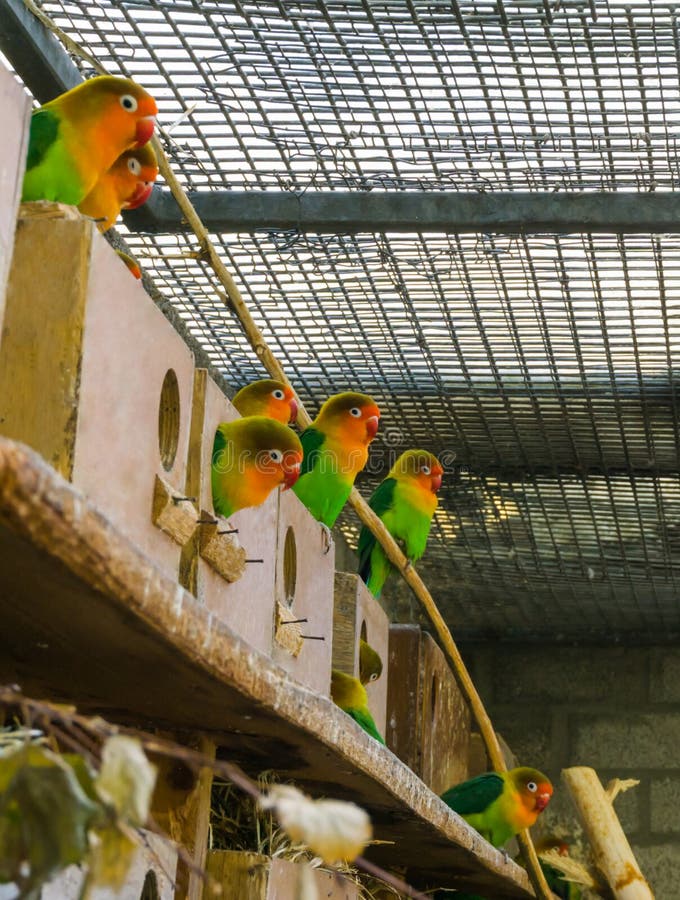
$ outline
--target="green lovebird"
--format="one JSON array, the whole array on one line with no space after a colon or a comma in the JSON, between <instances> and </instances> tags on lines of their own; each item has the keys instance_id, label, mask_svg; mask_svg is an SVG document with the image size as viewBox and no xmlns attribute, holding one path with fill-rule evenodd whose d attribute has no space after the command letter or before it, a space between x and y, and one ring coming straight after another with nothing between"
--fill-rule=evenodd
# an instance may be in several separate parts
<instances>
[{"instance_id":1,"label":"green lovebird","mask_svg":"<svg viewBox=\"0 0 680 900\"><path fill-rule=\"evenodd\" d=\"M389 532L402 546L407 557L413 562L421 558L424 553L433 515L438 503L436 494L441 486L443 471L442 466L434 455L425 450L408 450L396 460L386 479L382 481L369 500L369 505L382 521ZM368 528L364 526L361 530L358 544L359 574L374 597L379 597L385 582L393 567L381 546Z\"/></svg>"},{"instance_id":2,"label":"green lovebird","mask_svg":"<svg viewBox=\"0 0 680 900\"><path fill-rule=\"evenodd\" d=\"M356 475L365 467L368 457L368 447L378 431L380 411L370 396L354 392L345 392L331 397L324 403L315 420L301 435L304 456L300 476L294 488L294 492L315 518L329 528L333 526L350 494Z\"/></svg>"},{"instance_id":3,"label":"green lovebird","mask_svg":"<svg viewBox=\"0 0 680 900\"><path fill-rule=\"evenodd\" d=\"M261 504L273 490L282 485L285 490L294 484L299 474L303 453L299 438L290 428L271 418L260 416L253 416L220 424L216 432L212 460L212 488L214 509L217 514L228 517L240 509Z\"/></svg>"},{"instance_id":4,"label":"green lovebird","mask_svg":"<svg viewBox=\"0 0 680 900\"><path fill-rule=\"evenodd\" d=\"M141 87L129 79L111 76L101 76L86 81L36 110L31 119L26 169L22 192L22 201L48 200L74 205L81 203L94 187L98 180L126 150L143 145L152 137L157 107L155 100Z\"/></svg>"},{"instance_id":5,"label":"green lovebird","mask_svg":"<svg viewBox=\"0 0 680 900\"><path fill-rule=\"evenodd\" d=\"M500 848L513 836L520 831L533 825L539 815L546 807L553 793L552 784L546 776L536 769L525 767L519 767L503 773L487 773L477 776L449 789L441 795L441 799L453 810L458 813L489 842L495 847Z\"/></svg>"},{"instance_id":6,"label":"green lovebird","mask_svg":"<svg viewBox=\"0 0 680 900\"><path fill-rule=\"evenodd\" d=\"M380 734L368 707L368 700L366 689L358 679L333 668L331 675L331 695L334 702L346 713L359 724L361 728L381 744L385 744L384 738Z\"/></svg>"}]
</instances>

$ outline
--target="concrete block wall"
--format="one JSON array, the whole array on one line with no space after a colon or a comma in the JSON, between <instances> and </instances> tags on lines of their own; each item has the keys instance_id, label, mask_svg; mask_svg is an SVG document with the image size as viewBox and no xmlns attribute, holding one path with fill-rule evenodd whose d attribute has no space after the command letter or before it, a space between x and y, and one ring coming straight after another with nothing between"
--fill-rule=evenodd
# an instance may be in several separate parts
<instances>
[{"instance_id":1,"label":"concrete block wall","mask_svg":"<svg viewBox=\"0 0 680 900\"><path fill-rule=\"evenodd\" d=\"M571 802L560 782L560 769L574 765L593 766L605 784L612 777L640 779L640 786L617 798L615 807L641 867L655 891L657 900L680 899L680 647L571 647L530 645L470 645L460 648L497 729L508 742L521 764L532 765L546 772L556 785L556 794L544 817L548 830L561 827L581 837Z\"/></svg>"}]
</instances>

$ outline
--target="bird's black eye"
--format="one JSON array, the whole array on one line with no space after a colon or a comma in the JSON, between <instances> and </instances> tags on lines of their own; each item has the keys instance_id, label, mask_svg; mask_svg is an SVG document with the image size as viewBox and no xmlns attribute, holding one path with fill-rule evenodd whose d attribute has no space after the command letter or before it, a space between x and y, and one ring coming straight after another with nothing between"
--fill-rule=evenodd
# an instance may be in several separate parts
<instances>
[{"instance_id":1,"label":"bird's black eye","mask_svg":"<svg viewBox=\"0 0 680 900\"><path fill-rule=\"evenodd\" d=\"M129 171L134 175L137 176L141 173L141 165L137 159L133 157L129 158L127 163Z\"/></svg>"},{"instance_id":2,"label":"bird's black eye","mask_svg":"<svg viewBox=\"0 0 680 900\"><path fill-rule=\"evenodd\" d=\"M527 789L531 792L536 792L537 790L537 786L535 782L532 781L527 783Z\"/></svg>"},{"instance_id":3,"label":"bird's black eye","mask_svg":"<svg viewBox=\"0 0 680 900\"><path fill-rule=\"evenodd\" d=\"M376 673L372 673L369 680L372 682L378 679L378 674Z\"/></svg>"},{"instance_id":4,"label":"bird's black eye","mask_svg":"<svg viewBox=\"0 0 680 900\"><path fill-rule=\"evenodd\" d=\"M283 454L280 450L276 449L270 449L268 452L270 457L273 462L278 463L282 462L283 458Z\"/></svg>"},{"instance_id":5,"label":"bird's black eye","mask_svg":"<svg viewBox=\"0 0 680 900\"><path fill-rule=\"evenodd\" d=\"M272 393L272 395L275 399L279 400L283 400L285 395L283 391L279 389L275 389Z\"/></svg>"},{"instance_id":6,"label":"bird's black eye","mask_svg":"<svg viewBox=\"0 0 680 900\"><path fill-rule=\"evenodd\" d=\"M129 112L135 112L138 106L136 98L133 95L127 94L120 96L120 104L122 108Z\"/></svg>"},{"instance_id":7,"label":"bird's black eye","mask_svg":"<svg viewBox=\"0 0 680 900\"><path fill-rule=\"evenodd\" d=\"M421 472L424 474L429 475L431 471L430 467L424 464L421 468Z\"/></svg>"},{"instance_id":8,"label":"bird's black eye","mask_svg":"<svg viewBox=\"0 0 680 900\"><path fill-rule=\"evenodd\" d=\"M350 415L356 418L362 417L361 416L361 411L359 408L355 407L349 410Z\"/></svg>"}]
</instances>

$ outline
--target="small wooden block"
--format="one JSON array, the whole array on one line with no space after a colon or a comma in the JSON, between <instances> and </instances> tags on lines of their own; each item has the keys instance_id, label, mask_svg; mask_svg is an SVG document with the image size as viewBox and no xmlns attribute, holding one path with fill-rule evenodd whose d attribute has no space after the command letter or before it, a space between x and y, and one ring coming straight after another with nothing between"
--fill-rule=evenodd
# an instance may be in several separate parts
<instances>
[{"instance_id":1,"label":"small wooden block","mask_svg":"<svg viewBox=\"0 0 680 900\"><path fill-rule=\"evenodd\" d=\"M419 626L391 625L390 631L389 670L386 740L388 747L419 776L437 794L467 778L470 725L470 713L442 651L429 634L422 632Z\"/></svg>"},{"instance_id":2,"label":"small wooden block","mask_svg":"<svg viewBox=\"0 0 680 900\"><path fill-rule=\"evenodd\" d=\"M181 545L185 544L191 537L197 526L198 511L191 501L184 499L179 499L176 490L157 474L155 480L152 510L152 522Z\"/></svg>"},{"instance_id":3,"label":"small wooden block","mask_svg":"<svg viewBox=\"0 0 680 900\"><path fill-rule=\"evenodd\" d=\"M383 673L378 680L366 685L370 710L380 733L384 734L386 725L389 655L389 619L379 603L372 595L358 575L336 571L334 589L333 641L332 667L355 677L359 677L359 642L362 635L381 657L383 664Z\"/></svg>"},{"instance_id":4,"label":"small wooden block","mask_svg":"<svg viewBox=\"0 0 680 900\"><path fill-rule=\"evenodd\" d=\"M250 852L221 850L208 852L207 872L222 889L221 897L242 900L298 900L302 897L313 896L327 900L359 900L358 888L355 882L339 873L320 871L303 864ZM209 883L204 887L203 900L212 900L215 896Z\"/></svg>"},{"instance_id":5,"label":"small wooden block","mask_svg":"<svg viewBox=\"0 0 680 900\"><path fill-rule=\"evenodd\" d=\"M202 521L199 527L199 551L201 558L207 562L220 576L230 583L237 581L244 574L246 567L246 554L244 548L228 534L220 534L220 531L228 530L228 523L223 519L218 517L216 524L205 524L210 515L207 511L202 511L200 517Z\"/></svg>"},{"instance_id":6,"label":"small wooden block","mask_svg":"<svg viewBox=\"0 0 680 900\"><path fill-rule=\"evenodd\" d=\"M31 107L29 97L9 70L0 61L0 119L3 124L3 138L0 142L0 196L2 200L0 207L0 334L2 329L5 293L14 243L17 211L21 193L27 148Z\"/></svg>"},{"instance_id":7,"label":"small wooden block","mask_svg":"<svg viewBox=\"0 0 680 900\"><path fill-rule=\"evenodd\" d=\"M291 610L287 605L277 601L276 608L275 639L278 645L288 651L293 657L297 657L300 653L304 645L304 640L301 635L301 628L300 623L293 621L294 615Z\"/></svg>"},{"instance_id":8,"label":"small wooden block","mask_svg":"<svg viewBox=\"0 0 680 900\"><path fill-rule=\"evenodd\" d=\"M328 542L326 533L291 490L279 493L278 537L277 542L275 594L277 601L286 608L290 618L308 620L300 627L304 646L296 657L275 642L271 657L296 679L319 694L330 695L330 685L333 625L334 544Z\"/></svg>"}]
</instances>

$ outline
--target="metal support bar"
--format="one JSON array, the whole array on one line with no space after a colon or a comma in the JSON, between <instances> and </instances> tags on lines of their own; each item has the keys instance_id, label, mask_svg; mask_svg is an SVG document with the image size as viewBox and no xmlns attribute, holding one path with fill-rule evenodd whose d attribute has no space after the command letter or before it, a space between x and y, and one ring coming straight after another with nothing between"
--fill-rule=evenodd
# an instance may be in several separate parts
<instances>
[{"instance_id":1,"label":"metal support bar","mask_svg":"<svg viewBox=\"0 0 680 900\"><path fill-rule=\"evenodd\" d=\"M379 232L496 233L555 233L584 232L624 233L680 232L680 193L586 192L564 193L530 192L344 191L308 191L301 194L285 191L219 191L190 192L189 197L206 227L213 232L244 232L295 229L305 232L334 233ZM132 229L166 232L182 231L186 228L179 210L169 191L157 191L148 205L125 216L126 224Z\"/></svg>"},{"instance_id":2,"label":"metal support bar","mask_svg":"<svg viewBox=\"0 0 680 900\"><path fill-rule=\"evenodd\" d=\"M79 71L57 40L28 10L21 0L0 0L0 50L9 60L21 78L40 103L47 103L63 92L75 86L83 80Z\"/></svg>"}]
</instances>

